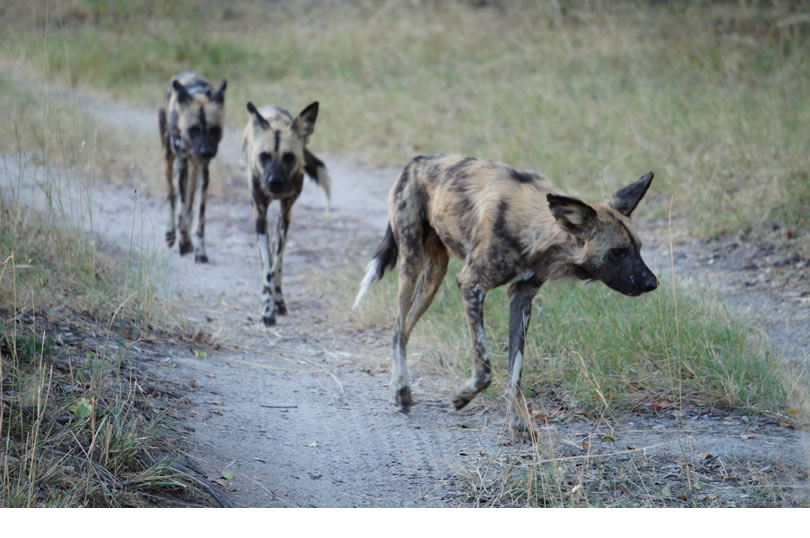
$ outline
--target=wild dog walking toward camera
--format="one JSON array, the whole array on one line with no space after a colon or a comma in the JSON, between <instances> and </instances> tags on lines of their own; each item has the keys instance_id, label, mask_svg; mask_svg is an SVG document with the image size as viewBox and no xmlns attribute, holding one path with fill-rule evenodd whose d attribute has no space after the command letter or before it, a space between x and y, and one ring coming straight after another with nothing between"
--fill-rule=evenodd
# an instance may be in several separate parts
<instances>
[{"instance_id":1,"label":"wild dog walking toward camera","mask_svg":"<svg viewBox=\"0 0 810 538\"><path fill-rule=\"evenodd\" d=\"M292 206L302 192L304 172L312 178L324 191L329 201L331 184L326 166L306 148L314 129L319 107L318 102L311 103L295 119L283 108L272 106L264 106L258 109L249 101L246 108L251 115L243 134L243 157L246 163L248 183L251 191L258 245L262 263L263 297L262 322L268 326L276 324L276 315L285 315L287 311L282 292L282 264L287 234L290 223ZM272 200L279 200L281 205L274 244L271 245L267 231L267 210Z\"/></svg>"},{"instance_id":2,"label":"wild dog walking toward camera","mask_svg":"<svg viewBox=\"0 0 810 538\"><path fill-rule=\"evenodd\" d=\"M507 377L508 417L513 428L522 429L526 426L516 406L524 351L524 341L530 320L532 299L545 281L565 277L600 281L622 294L636 296L655 289L659 283L640 256L641 243L631 229L629 217L654 179L652 171L616 193L606 204L590 204L554 193L552 186L535 173L518 171L500 163L453 155L415 157L405 168L391 190L388 201L389 223L383 240L368 267L354 304L355 309L372 285L394 266L401 252L398 292L398 314L393 335L392 400L405 413L413 405L406 365L406 347L413 327L430 305L446 273L450 254L465 261L456 278L466 310L467 323L474 349L473 378L454 396L453 405L460 410L491 383L490 355L483 323L483 304L487 291L507 283L510 301L509 354Z\"/></svg>"},{"instance_id":3,"label":"wild dog walking toward camera","mask_svg":"<svg viewBox=\"0 0 810 538\"><path fill-rule=\"evenodd\" d=\"M223 80L216 92L205 79L194 73L183 73L172 78L165 95L164 107L159 110L159 126L164 155L170 212L166 236L167 246L172 247L176 239L175 222L175 192L173 168L176 160L177 166L177 185L180 196L181 206L177 223L180 233L179 250L181 256L192 250L190 229L193 218L192 210L199 175L201 175L201 194L195 251L195 262L208 263L204 242L205 212L209 179L209 161L215 157L223 133L224 111L224 94L227 83ZM192 170L189 176L189 162Z\"/></svg>"}]
</instances>

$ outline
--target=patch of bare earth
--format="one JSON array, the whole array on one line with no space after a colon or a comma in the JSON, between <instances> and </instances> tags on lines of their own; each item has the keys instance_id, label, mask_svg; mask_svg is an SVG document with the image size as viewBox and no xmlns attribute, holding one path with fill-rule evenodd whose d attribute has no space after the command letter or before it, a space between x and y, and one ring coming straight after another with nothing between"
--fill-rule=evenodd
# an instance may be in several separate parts
<instances>
[{"instance_id":1,"label":"patch of bare earth","mask_svg":"<svg viewBox=\"0 0 810 538\"><path fill-rule=\"evenodd\" d=\"M284 264L284 288L289 314L268 330L259 323L261 278L248 194L239 166L238 133L228 130L217 160L223 173L211 181L226 186L208 200L206 244L211 264L201 265L162 244L168 210L162 191L151 191L144 180L128 189L98 186L93 193L95 232L106 248L122 254L132 246L145 253L157 252L168 273L170 296L204 332L198 343L186 344L172 338L139 345L150 349L144 370L183 389L176 402L189 457L215 486L239 506L413 506L516 505L526 500L501 488L503 473L521 475L528 465L557 458L572 476L562 480L558 495L539 504L716 505L808 505L807 446L804 433L781 426L778 419L708 408L650 407L607 419L577 415L545 417L534 443L513 442L505 434L503 408L489 409L474 404L462 411L452 410L449 386L417 363L412 368L415 407L406 416L388 404L389 330L359 331L329 314L327 290L316 281L321 274L366 261L382 236L387 217L385 198L397 171L366 170L323 155L332 175L334 198L328 215L322 193L310 182L294 208ZM738 241L676 245L677 275L707 275L734 307L756 306L749 311L779 348L807 355L807 276L785 276L785 285L758 276L769 267L773 276L807 263L805 255L784 262ZM88 108L131 129L152 127L154 112L119 109L110 103ZM644 231L655 265L669 267L660 230L652 227ZM155 149L142 159L159 159L157 129L154 125ZM758 268L746 269L749 258ZM317 132L311 145L317 153Z\"/></svg>"}]
</instances>

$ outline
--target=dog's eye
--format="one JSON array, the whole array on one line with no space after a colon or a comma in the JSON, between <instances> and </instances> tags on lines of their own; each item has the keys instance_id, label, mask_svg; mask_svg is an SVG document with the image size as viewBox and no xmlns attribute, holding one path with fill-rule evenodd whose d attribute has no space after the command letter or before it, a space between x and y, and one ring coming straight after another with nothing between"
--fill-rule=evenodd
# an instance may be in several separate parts
<instances>
[{"instance_id":1,"label":"dog's eye","mask_svg":"<svg viewBox=\"0 0 810 538\"><path fill-rule=\"evenodd\" d=\"M272 160L272 156L270 153L266 152L261 152L259 155L259 159L262 165L265 166L271 162Z\"/></svg>"},{"instance_id":2,"label":"dog's eye","mask_svg":"<svg viewBox=\"0 0 810 538\"><path fill-rule=\"evenodd\" d=\"M284 165L288 166L292 166L295 162L296 158L294 154L289 152L287 152L283 154L282 159Z\"/></svg>"},{"instance_id":3,"label":"dog's eye","mask_svg":"<svg viewBox=\"0 0 810 538\"><path fill-rule=\"evenodd\" d=\"M195 126L190 127L188 132L190 137L194 138L199 136L201 132L201 128L199 126L195 125Z\"/></svg>"},{"instance_id":4,"label":"dog's eye","mask_svg":"<svg viewBox=\"0 0 810 538\"><path fill-rule=\"evenodd\" d=\"M209 128L209 134L211 137L219 139L221 137L222 131L220 127L216 126Z\"/></svg>"}]
</instances>

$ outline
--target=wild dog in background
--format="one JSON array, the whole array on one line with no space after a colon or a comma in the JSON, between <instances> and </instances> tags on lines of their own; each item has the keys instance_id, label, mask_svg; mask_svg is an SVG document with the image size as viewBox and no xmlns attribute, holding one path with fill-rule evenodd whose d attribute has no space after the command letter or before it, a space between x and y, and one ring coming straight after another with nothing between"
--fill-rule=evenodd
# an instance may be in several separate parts
<instances>
[{"instance_id":1,"label":"wild dog in background","mask_svg":"<svg viewBox=\"0 0 810 538\"><path fill-rule=\"evenodd\" d=\"M177 223L180 233L179 250L181 256L192 250L190 229L193 218L192 210L198 178L201 173L201 194L195 251L195 262L208 263L204 242L205 212L209 179L209 161L215 157L223 133L224 111L224 94L227 84L224 79L216 91L205 79L194 73L188 72L173 76L165 95L164 107L159 110L159 126L164 155L170 212L165 239L169 247L173 246L176 237L175 226L175 193L173 170L176 158L177 166L177 182L182 206L180 210ZM191 163L191 173L189 176L189 163Z\"/></svg>"},{"instance_id":2,"label":"wild dog in background","mask_svg":"<svg viewBox=\"0 0 810 538\"><path fill-rule=\"evenodd\" d=\"M243 134L243 155L247 170L247 178L252 198L258 245L260 252L263 271L262 297L263 301L262 320L267 327L276 324L276 315L285 315L287 311L282 292L282 265L286 238L290 223L292 206L302 191L305 171L325 192L328 201L331 187L330 179L325 165L306 148L313 131L319 108L318 102L311 103L295 119L283 108L269 105L258 109L248 101L247 107L250 117ZM271 245L267 230L267 209L272 200L279 200L281 205L279 219L277 223L274 244Z\"/></svg>"},{"instance_id":3,"label":"wild dog in background","mask_svg":"<svg viewBox=\"0 0 810 538\"><path fill-rule=\"evenodd\" d=\"M454 396L453 405L460 410L491 383L490 354L483 323L483 304L487 291L507 283L510 306L507 388L509 423L517 430L525 427L516 407L523 358L524 342L530 319L532 299L545 281L565 277L600 281L622 294L634 296L656 289L658 281L640 257L641 242L631 229L629 217L654 179L652 171L615 194L606 204L591 204L555 193L552 186L535 173L518 171L500 163L453 155L415 157L405 168L389 193L389 222L384 238L368 267L354 304L356 308L372 284L381 279L386 270L394 267L399 252L401 257L398 291L398 313L393 336L392 400L405 413L413 405L406 365L406 347L411 330L430 305L446 273L450 253L465 262L456 279L461 292L474 349L473 378Z\"/></svg>"}]
</instances>

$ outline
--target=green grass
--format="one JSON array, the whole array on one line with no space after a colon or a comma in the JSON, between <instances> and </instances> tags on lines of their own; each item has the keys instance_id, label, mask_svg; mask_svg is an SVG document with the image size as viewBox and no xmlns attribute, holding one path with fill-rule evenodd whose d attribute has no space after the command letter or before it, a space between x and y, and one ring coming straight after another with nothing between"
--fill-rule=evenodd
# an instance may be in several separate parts
<instances>
[{"instance_id":1,"label":"green grass","mask_svg":"<svg viewBox=\"0 0 810 538\"><path fill-rule=\"evenodd\" d=\"M673 294L672 284L665 281L657 291L637 298L627 298L597 283L554 282L543 286L534 302L532 323L527 336L522 388L532 408L547 415L553 408L586 413L591 416L608 416L639 408L648 408L651 401L664 400L678 404L723 407L784 414L787 408L799 408L803 397L786 383L789 374L745 322L713 301L711 291L692 296ZM420 351L423 366L440 365L461 385L472 370L472 353L461 297L451 275L445 279L432 306L415 328L411 351ZM500 405L505 385L508 337L508 302L504 286L491 291L486 297L484 319L491 349L495 378L492 386L481 397L481 405ZM387 275L356 313L356 321L363 326L394 322L396 275ZM460 262L452 260L449 275L460 269ZM351 286L341 286L347 290L343 303L350 304Z\"/></svg>"},{"instance_id":2,"label":"green grass","mask_svg":"<svg viewBox=\"0 0 810 538\"><path fill-rule=\"evenodd\" d=\"M172 309L160 297L161 276L154 259L131 244L112 257L87 233L94 225L90 204L97 175L109 180L106 171L123 169L113 156L124 144L124 135L105 128L74 106L67 106L38 88L26 90L0 77L0 102L5 128L0 134L0 152L4 155L0 178L0 409L0 506L132 506L204 503L188 476L173 469L165 457L177 451L172 445L176 437L165 429L169 418L161 411L162 403L142 392L143 373L133 362L133 339L178 327L180 322ZM128 218L135 224L136 206Z\"/></svg>"},{"instance_id":3,"label":"green grass","mask_svg":"<svg viewBox=\"0 0 810 538\"><path fill-rule=\"evenodd\" d=\"M11 38L5 40L0 55L25 69L77 88L93 87L156 108L170 75L193 68L214 79L228 78L229 123L240 126L245 120L244 101L272 102L297 110L316 98L323 105L313 148L344 153L375 164L403 163L416 153L459 152L501 160L519 167L542 171L561 187L592 197L607 194L651 169L658 173L651 197L653 214L663 216L669 195L674 195L676 217L683 217L693 235L707 237L720 232L755 228L768 222L807 225L803 201L793 195L804 188L808 171L806 126L809 122L810 52L802 25L789 24L790 9L780 6L760 9L695 3L653 6L641 1L596 5L567 2L562 10L530 2L508 3L504 9L474 8L462 2L412 4L281 2L268 7L248 2L178 4L144 1L105 8L97 2L73 2L48 14L29 9L9 14Z\"/></svg>"}]
</instances>

